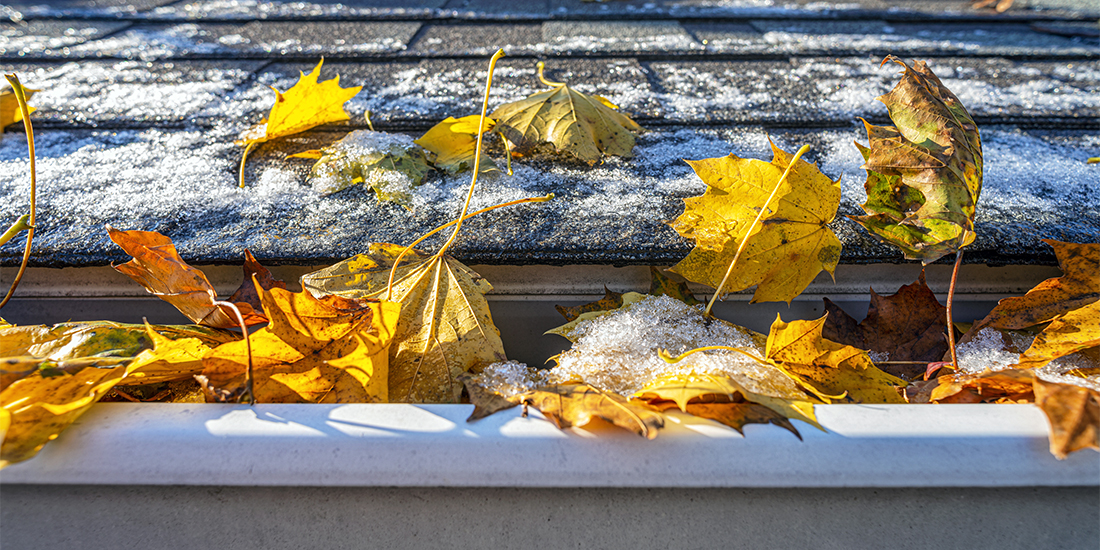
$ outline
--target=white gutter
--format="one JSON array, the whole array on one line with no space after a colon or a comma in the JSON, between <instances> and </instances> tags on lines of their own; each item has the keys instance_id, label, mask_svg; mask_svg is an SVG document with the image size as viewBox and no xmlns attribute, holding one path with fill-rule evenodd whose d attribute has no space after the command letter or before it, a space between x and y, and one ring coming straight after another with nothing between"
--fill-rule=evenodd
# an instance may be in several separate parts
<instances>
[{"instance_id":1,"label":"white gutter","mask_svg":"<svg viewBox=\"0 0 1100 550\"><path fill-rule=\"evenodd\" d=\"M427 487L995 487L1100 485L1100 453L1085 449L1060 462L1049 455L1046 419L1033 405L828 405L815 408L826 433L796 421L804 441L776 426L747 425L746 437L709 421L679 415L652 441L608 426L560 431L534 411L525 419L517 407L468 424L469 405L301 405L98 404L35 458L0 471L0 482L7 484Z\"/></svg>"}]
</instances>

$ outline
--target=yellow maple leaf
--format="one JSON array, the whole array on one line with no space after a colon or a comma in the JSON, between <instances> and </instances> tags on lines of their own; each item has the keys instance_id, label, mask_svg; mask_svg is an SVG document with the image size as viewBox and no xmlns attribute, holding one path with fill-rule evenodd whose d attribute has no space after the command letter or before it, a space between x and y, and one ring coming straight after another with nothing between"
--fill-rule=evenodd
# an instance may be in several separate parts
<instances>
[{"instance_id":1,"label":"yellow maple leaf","mask_svg":"<svg viewBox=\"0 0 1100 550\"><path fill-rule=\"evenodd\" d=\"M801 377L823 392L840 395L846 394L844 401L863 403L905 403L896 388L905 386L906 382L882 371L875 366L865 351L826 340L821 336L826 317L811 321L796 320L786 324L778 315L768 336L766 356L793 375Z\"/></svg>"},{"instance_id":2,"label":"yellow maple leaf","mask_svg":"<svg viewBox=\"0 0 1100 550\"><path fill-rule=\"evenodd\" d=\"M703 196L685 199L686 211L670 224L680 235L696 240L695 248L671 270L692 281L712 286L721 294L757 287L752 301L781 301L789 303L823 270L832 274L840 259L841 243L827 224L834 219L840 200L839 179L833 182L812 165L778 148L772 143L774 157L771 162L729 156L688 162L708 187Z\"/></svg>"},{"instance_id":3,"label":"yellow maple leaf","mask_svg":"<svg viewBox=\"0 0 1100 550\"><path fill-rule=\"evenodd\" d=\"M344 111L343 105L361 90L362 86L342 89L339 85L339 74L333 79L320 82L318 80L323 62L323 57L309 74L300 73L299 81L285 93L273 88L276 94L276 99L266 120L246 131L235 144L246 146L241 163L241 184L243 188L243 167L249 151L258 144L278 138L299 133L323 124L347 120L351 117Z\"/></svg>"},{"instance_id":4,"label":"yellow maple leaf","mask_svg":"<svg viewBox=\"0 0 1100 550\"><path fill-rule=\"evenodd\" d=\"M501 134L509 144L509 149L518 154L527 154L542 142L551 144L560 152L567 152L590 164L594 164L604 155L630 157L635 143L634 133L642 130L638 124L617 110L617 106L602 96L582 94L563 83L547 81L543 75L544 63L538 62L538 75L541 82L553 89L534 94L525 99L499 106L490 116L498 122L494 132Z\"/></svg>"},{"instance_id":5,"label":"yellow maple leaf","mask_svg":"<svg viewBox=\"0 0 1100 550\"><path fill-rule=\"evenodd\" d=\"M421 137L414 142L435 155L432 164L452 175L471 168L475 158L480 118L477 114L457 119L449 117L431 128ZM496 170L495 164L486 156L482 156L480 172ZM491 131L496 124L492 119L485 119L485 132Z\"/></svg>"},{"instance_id":6,"label":"yellow maple leaf","mask_svg":"<svg viewBox=\"0 0 1100 550\"><path fill-rule=\"evenodd\" d=\"M429 255L414 250L406 255L397 269L389 299L403 304L394 344L390 352L390 393L394 401L425 402L457 402L463 388L459 377L476 365L506 360L499 333L492 321L488 305L483 295L493 289L490 284L463 264L446 255ZM405 247L386 243L372 243L368 252L302 277L303 287L317 294L332 294L353 299L386 297L391 268Z\"/></svg>"},{"instance_id":7,"label":"yellow maple leaf","mask_svg":"<svg viewBox=\"0 0 1100 550\"><path fill-rule=\"evenodd\" d=\"M1038 334L1030 347L1021 354L1018 366L1025 368L1034 368L1041 367L1058 358L1091 348L1100 346L1100 302L1093 302L1056 318Z\"/></svg>"},{"instance_id":8,"label":"yellow maple leaf","mask_svg":"<svg viewBox=\"0 0 1100 550\"><path fill-rule=\"evenodd\" d=\"M23 120L22 114L14 90L6 89L0 92L0 134L7 126ZM27 101L29 101L35 92L40 91L23 87ZM28 112L33 112L37 109L28 106Z\"/></svg>"}]
</instances>

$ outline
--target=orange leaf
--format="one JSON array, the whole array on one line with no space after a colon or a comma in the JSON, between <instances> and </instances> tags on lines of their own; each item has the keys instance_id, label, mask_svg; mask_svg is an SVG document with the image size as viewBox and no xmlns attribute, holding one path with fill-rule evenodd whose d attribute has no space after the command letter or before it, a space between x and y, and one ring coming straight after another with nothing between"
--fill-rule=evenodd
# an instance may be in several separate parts
<instances>
[{"instance_id":1,"label":"orange leaf","mask_svg":"<svg viewBox=\"0 0 1100 550\"><path fill-rule=\"evenodd\" d=\"M1049 382L1036 378L1034 382L1035 403L1042 409L1050 424L1050 451L1059 459L1064 459L1068 454L1080 449L1089 448L1100 450L1100 393L1083 387Z\"/></svg>"}]
</instances>

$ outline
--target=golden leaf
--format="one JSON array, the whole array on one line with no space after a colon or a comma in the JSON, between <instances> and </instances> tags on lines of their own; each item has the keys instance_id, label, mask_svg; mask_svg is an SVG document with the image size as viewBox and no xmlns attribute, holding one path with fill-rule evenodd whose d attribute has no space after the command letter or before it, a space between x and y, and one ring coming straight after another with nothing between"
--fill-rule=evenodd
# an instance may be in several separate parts
<instances>
[{"instance_id":1,"label":"golden leaf","mask_svg":"<svg viewBox=\"0 0 1100 550\"><path fill-rule=\"evenodd\" d=\"M747 375L740 375L736 377L694 373L684 374L673 374L657 377L631 397L646 402L673 401L681 411L690 412L688 408L692 403L713 402L717 396L732 402L743 400L764 406L785 418L801 420L823 430L816 420L813 401L799 389L786 373L772 367L768 375L751 377Z\"/></svg>"},{"instance_id":2,"label":"golden leaf","mask_svg":"<svg viewBox=\"0 0 1100 550\"><path fill-rule=\"evenodd\" d=\"M492 289L490 284L469 268L448 256L430 256L415 250L408 254L397 269L389 299L402 304L394 344L390 351L389 382L391 399L395 401L439 403L456 402L460 399L462 387L459 377L476 365L506 360L499 333L492 321L488 305L483 295ZM367 254L359 255L302 277L303 287L317 295L332 294L349 298L386 298L388 281L393 264L404 247L383 243L372 243Z\"/></svg>"},{"instance_id":3,"label":"golden leaf","mask_svg":"<svg viewBox=\"0 0 1100 550\"><path fill-rule=\"evenodd\" d=\"M757 285L752 301L783 301L789 303L823 270L832 274L840 258L841 242L827 225L834 219L840 200L839 180L832 181L811 164L799 159L791 166L794 157L772 144L774 158L770 163L752 159L743 159L733 156L688 162L708 187L703 196L685 199L686 211L670 224L682 236L695 240L695 248L671 270L690 280L717 288L722 282L732 261L745 240L744 249L721 293L735 292ZM753 223L763 208L764 212L759 223ZM786 178L781 178L789 165L791 170ZM775 199L769 200L778 183Z\"/></svg>"},{"instance_id":4,"label":"golden leaf","mask_svg":"<svg viewBox=\"0 0 1100 550\"><path fill-rule=\"evenodd\" d=\"M1005 369L997 371L985 371L974 375L963 374L956 376L942 376L937 379L938 384L931 390L929 401L940 403L959 403L1006 402L1011 403L1034 402L1033 384L1035 376L1032 370Z\"/></svg>"},{"instance_id":5,"label":"golden leaf","mask_svg":"<svg viewBox=\"0 0 1100 550\"><path fill-rule=\"evenodd\" d=\"M1034 383L1035 403L1042 409L1050 424L1050 452L1059 459L1064 459L1068 454L1080 449L1091 448L1100 450L1100 393L1090 389L1078 386L1048 382L1035 378Z\"/></svg>"},{"instance_id":6,"label":"golden leaf","mask_svg":"<svg viewBox=\"0 0 1100 550\"><path fill-rule=\"evenodd\" d=\"M22 114L18 104L14 90L6 89L0 92L0 136L2 136L3 130L8 126L23 120ZM24 87L26 100L29 101L35 92L40 91L27 88ZM35 108L28 106L28 112L34 112Z\"/></svg>"},{"instance_id":7,"label":"golden leaf","mask_svg":"<svg viewBox=\"0 0 1100 550\"><path fill-rule=\"evenodd\" d=\"M0 393L0 408L4 409L10 419L0 450L0 468L31 458L47 443L57 437L61 432L75 421L127 374L127 367L99 368L88 366L69 371L54 369L40 370L13 383Z\"/></svg>"},{"instance_id":8,"label":"golden leaf","mask_svg":"<svg viewBox=\"0 0 1100 550\"><path fill-rule=\"evenodd\" d=\"M865 351L826 340L821 336L826 317L810 321L796 320L786 324L778 315L768 336L766 357L779 364L789 373L803 378L820 391L830 394L847 394L843 401L862 403L905 403L897 389L906 385L905 381L881 371L873 363Z\"/></svg>"},{"instance_id":9,"label":"golden leaf","mask_svg":"<svg viewBox=\"0 0 1100 550\"><path fill-rule=\"evenodd\" d=\"M194 375L202 372L202 357L213 348L197 338L181 338L173 340L158 333L150 326L146 325L146 333L153 344L153 349L147 349L138 354L130 364L129 375L119 385L140 385L191 379Z\"/></svg>"},{"instance_id":10,"label":"golden leaf","mask_svg":"<svg viewBox=\"0 0 1100 550\"><path fill-rule=\"evenodd\" d=\"M387 354L393 339L400 306L390 302L354 300L333 296L318 299L306 292L294 293L281 289L262 290L260 297L271 320L270 324L249 335L253 361L253 395L257 402L355 403L388 401L387 382ZM240 395L246 381L248 353L245 341L234 341L215 348L203 357L203 374L207 384L223 395Z\"/></svg>"},{"instance_id":11,"label":"golden leaf","mask_svg":"<svg viewBox=\"0 0 1100 550\"><path fill-rule=\"evenodd\" d=\"M566 152L590 164L595 164L604 154L630 158L635 141L633 133L641 131L641 127L628 117L617 111L618 107L605 98L597 95L586 95L571 88L565 84L547 81L542 75L543 65L540 61L538 67L540 80L552 89L534 94L525 99L499 106L490 116L497 122L494 132L501 134L509 144L509 149L517 154L526 155L538 145L544 143L552 144L558 152Z\"/></svg>"},{"instance_id":12,"label":"golden leaf","mask_svg":"<svg viewBox=\"0 0 1100 550\"><path fill-rule=\"evenodd\" d=\"M480 118L477 114L457 119L449 117L431 128L420 138L414 142L434 154L432 163L438 168L452 175L470 169L474 162L479 129ZM498 169L488 156L482 156L480 171L484 172ZM495 121L487 118L485 132L491 131L495 125Z\"/></svg>"},{"instance_id":13,"label":"golden leaf","mask_svg":"<svg viewBox=\"0 0 1100 550\"><path fill-rule=\"evenodd\" d=\"M276 100L266 120L262 123L246 131L236 143L250 146L277 138L299 133L323 124L347 120L351 117L343 109L344 104L358 93L362 87L343 88L339 87L339 77L318 83L323 57L309 74L301 73L298 82L284 94L273 88L276 94Z\"/></svg>"},{"instance_id":14,"label":"golden leaf","mask_svg":"<svg viewBox=\"0 0 1100 550\"><path fill-rule=\"evenodd\" d=\"M1100 346L1100 302L1093 302L1056 318L1037 335L1033 343L1021 356L1017 366L1024 368L1039 368L1055 359L1094 347Z\"/></svg>"}]
</instances>

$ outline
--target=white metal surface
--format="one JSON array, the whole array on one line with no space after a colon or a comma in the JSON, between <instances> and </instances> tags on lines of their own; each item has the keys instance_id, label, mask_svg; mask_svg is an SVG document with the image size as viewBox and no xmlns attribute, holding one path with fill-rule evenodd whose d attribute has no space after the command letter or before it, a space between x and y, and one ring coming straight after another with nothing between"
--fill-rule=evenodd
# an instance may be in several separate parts
<instances>
[{"instance_id":1,"label":"white metal surface","mask_svg":"<svg viewBox=\"0 0 1100 550\"><path fill-rule=\"evenodd\" d=\"M1100 454L1087 449L1058 462L1048 452L1047 425L1041 411L1031 405L836 405L816 407L818 417L828 434L796 421L804 441L775 426L747 425L746 436L705 420L681 415L653 441L607 426L560 431L534 411L524 419L517 407L468 424L469 405L275 405L99 404L34 458L0 471L3 484L64 484L409 487L959 487L1100 486Z\"/></svg>"}]
</instances>

